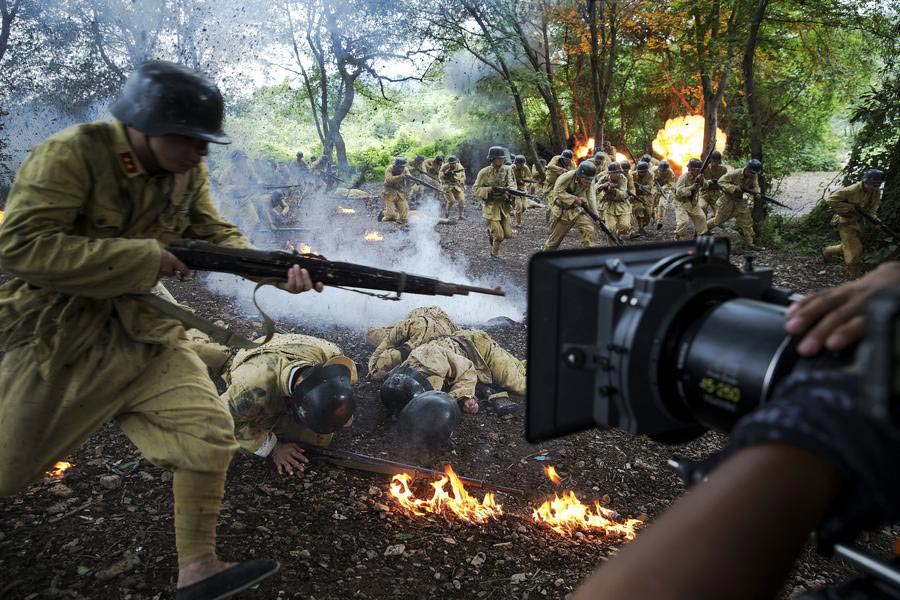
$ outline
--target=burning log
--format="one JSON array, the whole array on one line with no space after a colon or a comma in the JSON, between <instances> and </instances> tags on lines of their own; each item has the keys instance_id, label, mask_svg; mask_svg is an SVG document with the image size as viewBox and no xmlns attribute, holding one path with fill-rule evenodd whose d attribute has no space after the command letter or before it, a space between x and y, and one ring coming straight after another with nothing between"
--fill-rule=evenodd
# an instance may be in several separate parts
<instances>
[{"instance_id":1,"label":"burning log","mask_svg":"<svg viewBox=\"0 0 900 600\"><path fill-rule=\"evenodd\" d=\"M366 230L364 237L365 241L383 241L384 237L381 233L375 230Z\"/></svg>"},{"instance_id":2,"label":"burning log","mask_svg":"<svg viewBox=\"0 0 900 600\"><path fill-rule=\"evenodd\" d=\"M410 514L419 517L429 514L451 514L468 523L482 524L500 517L503 513L502 506L497 504L493 493L488 492L480 502L469 494L463 483L448 464L445 471L446 475L431 485L434 491L431 499L416 498L409 486L411 479L408 474L404 473L394 476L390 485L390 494L400 506ZM450 488L449 493L445 488L449 482Z\"/></svg>"},{"instance_id":3,"label":"burning log","mask_svg":"<svg viewBox=\"0 0 900 600\"><path fill-rule=\"evenodd\" d=\"M296 252L300 254L313 254L310 246L304 242L298 242L296 245L289 240L285 242L285 248L292 252Z\"/></svg>"},{"instance_id":4,"label":"burning log","mask_svg":"<svg viewBox=\"0 0 900 600\"><path fill-rule=\"evenodd\" d=\"M61 479L64 475L67 470L74 466L74 464L66 461L57 461L53 466L51 470L46 473L47 477L54 479Z\"/></svg>"}]
</instances>

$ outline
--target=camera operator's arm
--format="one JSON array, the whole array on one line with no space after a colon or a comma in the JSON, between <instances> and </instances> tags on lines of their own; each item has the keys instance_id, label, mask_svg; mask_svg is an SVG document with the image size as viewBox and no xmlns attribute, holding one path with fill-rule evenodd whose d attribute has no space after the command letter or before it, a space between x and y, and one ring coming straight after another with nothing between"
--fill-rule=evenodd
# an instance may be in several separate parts
<instances>
[{"instance_id":1,"label":"camera operator's arm","mask_svg":"<svg viewBox=\"0 0 900 600\"><path fill-rule=\"evenodd\" d=\"M865 303L874 294L883 289L900 285L900 262L886 262L861 278L833 288L829 288L809 295L790 306L785 329L789 334L796 335L805 334L797 349L798 353L804 356L813 356L825 348L832 350L840 350L848 347L860 340L864 332L864 323Z\"/></svg>"},{"instance_id":2,"label":"camera operator's arm","mask_svg":"<svg viewBox=\"0 0 900 600\"><path fill-rule=\"evenodd\" d=\"M794 561L836 494L837 471L825 460L809 452L778 444L767 444L742 450L717 467L708 480L689 492L610 561L596 571L576 592L574 600L652 598L656 600L720 598L741 599L772 598L781 586Z\"/></svg>"}]
</instances>

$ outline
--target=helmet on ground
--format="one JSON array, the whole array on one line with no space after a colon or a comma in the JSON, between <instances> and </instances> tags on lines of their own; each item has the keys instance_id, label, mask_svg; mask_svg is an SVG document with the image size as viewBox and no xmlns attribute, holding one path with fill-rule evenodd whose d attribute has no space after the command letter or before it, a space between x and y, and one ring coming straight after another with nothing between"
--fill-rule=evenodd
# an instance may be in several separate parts
<instances>
[{"instance_id":1,"label":"helmet on ground","mask_svg":"<svg viewBox=\"0 0 900 600\"><path fill-rule=\"evenodd\" d=\"M351 369L347 363L353 364L345 357L338 357L323 365L309 367L304 371L302 381L292 390L291 403L295 418L317 433L322 434L332 433L346 424L353 415L356 406L351 385Z\"/></svg>"},{"instance_id":2,"label":"helmet on ground","mask_svg":"<svg viewBox=\"0 0 900 600\"><path fill-rule=\"evenodd\" d=\"M526 162L526 157L523 155L517 155L513 161L517 164L525 164Z\"/></svg>"},{"instance_id":3,"label":"helmet on ground","mask_svg":"<svg viewBox=\"0 0 900 600\"><path fill-rule=\"evenodd\" d=\"M609 174L610 173L621 173L622 171L621 165L617 162L614 161L609 164L607 169Z\"/></svg>"},{"instance_id":4,"label":"helmet on ground","mask_svg":"<svg viewBox=\"0 0 900 600\"><path fill-rule=\"evenodd\" d=\"M498 146L492 146L489 150L487 158L488 160L492 160L500 158L505 160L507 151L504 147Z\"/></svg>"},{"instance_id":5,"label":"helmet on ground","mask_svg":"<svg viewBox=\"0 0 900 600\"><path fill-rule=\"evenodd\" d=\"M583 161L577 168L575 171L575 176L583 178L592 179L596 176L597 172L597 167L593 162L589 161Z\"/></svg>"},{"instance_id":6,"label":"helmet on ground","mask_svg":"<svg viewBox=\"0 0 900 600\"><path fill-rule=\"evenodd\" d=\"M394 165L397 166L403 166L407 164L407 162L406 158L401 156L397 156L394 160Z\"/></svg>"},{"instance_id":7,"label":"helmet on ground","mask_svg":"<svg viewBox=\"0 0 900 600\"><path fill-rule=\"evenodd\" d=\"M751 159L745 165L744 169L751 172L751 173L758 174L762 172L763 168L762 164L759 160L755 159Z\"/></svg>"},{"instance_id":8,"label":"helmet on ground","mask_svg":"<svg viewBox=\"0 0 900 600\"><path fill-rule=\"evenodd\" d=\"M398 431L405 443L416 449L428 451L435 451L447 445L461 417L461 411L456 400L444 392L431 390L417 395L402 409L398 418Z\"/></svg>"},{"instance_id":9,"label":"helmet on ground","mask_svg":"<svg viewBox=\"0 0 900 600\"><path fill-rule=\"evenodd\" d=\"M639 172L645 172L649 171L650 167L650 166L649 162L641 161L637 163L636 167L636 171Z\"/></svg>"},{"instance_id":10,"label":"helmet on ground","mask_svg":"<svg viewBox=\"0 0 900 600\"><path fill-rule=\"evenodd\" d=\"M110 112L119 120L148 136L175 134L219 144L227 144L232 142L222 129L224 117L224 102L221 92L212 80L186 67L166 61L149 61L140 65L126 80L120 96L110 107Z\"/></svg>"},{"instance_id":11,"label":"helmet on ground","mask_svg":"<svg viewBox=\"0 0 900 600\"><path fill-rule=\"evenodd\" d=\"M562 158L570 160L574 158L574 155L571 149L566 149L562 151L560 155Z\"/></svg>"},{"instance_id":12,"label":"helmet on ground","mask_svg":"<svg viewBox=\"0 0 900 600\"><path fill-rule=\"evenodd\" d=\"M447 162L450 163L456 163L458 162L458 158L454 155L452 155L448 157Z\"/></svg>"},{"instance_id":13,"label":"helmet on ground","mask_svg":"<svg viewBox=\"0 0 900 600\"><path fill-rule=\"evenodd\" d=\"M713 150L710 154L710 160L712 161L716 161L721 162L722 158L722 153L716 150Z\"/></svg>"},{"instance_id":14,"label":"helmet on ground","mask_svg":"<svg viewBox=\"0 0 900 600\"><path fill-rule=\"evenodd\" d=\"M697 158L693 158L688 161L687 168L690 169L697 168L695 169L700 169L702 166L702 161L701 161Z\"/></svg>"},{"instance_id":15,"label":"helmet on ground","mask_svg":"<svg viewBox=\"0 0 900 600\"><path fill-rule=\"evenodd\" d=\"M872 168L865 171L862 178L862 182L867 183L882 183L886 181L885 173L881 170L876 168Z\"/></svg>"},{"instance_id":16,"label":"helmet on ground","mask_svg":"<svg viewBox=\"0 0 900 600\"><path fill-rule=\"evenodd\" d=\"M380 399L390 413L394 414L398 413L417 395L434 389L425 376L419 371L403 366L399 366L390 371L384 379L380 392Z\"/></svg>"},{"instance_id":17,"label":"helmet on ground","mask_svg":"<svg viewBox=\"0 0 900 600\"><path fill-rule=\"evenodd\" d=\"M664 171L669 169L671 167L670 166L668 162L669 161L663 160L658 164L658 169Z\"/></svg>"}]
</instances>

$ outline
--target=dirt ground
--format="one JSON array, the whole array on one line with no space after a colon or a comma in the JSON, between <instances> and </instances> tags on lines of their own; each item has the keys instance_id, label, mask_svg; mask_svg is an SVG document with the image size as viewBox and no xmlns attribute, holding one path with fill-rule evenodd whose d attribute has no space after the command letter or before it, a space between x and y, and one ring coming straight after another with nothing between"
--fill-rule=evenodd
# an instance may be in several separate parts
<instances>
[{"instance_id":1,"label":"dirt ground","mask_svg":"<svg viewBox=\"0 0 900 600\"><path fill-rule=\"evenodd\" d=\"M502 417L488 410L463 418L451 447L428 466L452 464L460 474L526 490L525 498L498 494L504 517L484 525L467 525L439 517L409 518L386 495L389 477L313 463L304 476L278 476L269 461L238 455L230 468L218 535L220 554L227 559L276 558L283 564L279 574L242 598L562 598L597 566L616 553L623 540L592 533L563 536L531 521L532 509L553 493L541 467L555 464L564 478L563 489L573 489L585 501L600 499L623 516L659 516L685 489L665 464L673 453L698 458L718 448L724 437L711 433L687 445L672 447L613 431L588 431L538 445L528 444L523 437L524 411ZM170 474L145 461L113 423L96 432L69 460L74 464L61 481L47 479L0 504L0 598L89 598L172 599L176 572ZM504 243L500 260L491 260L480 212L470 200L465 221L437 226L446 252L466 255L474 273L503 272L525 282L528 257L540 248L546 233L543 211L530 210L516 238ZM377 387L363 378L357 388L358 413L351 429L338 433L333 446L397 460L391 424L377 397ZM805 292L843 281L843 267L822 265L817 256L786 255L769 249L760 252L756 263L775 266L778 283ZM241 314L229 299L208 292L200 275L195 281L170 283L172 294L204 316L221 319L244 334L253 334L256 315ZM785 587L783 596L849 575L847 567L807 552ZM361 377L370 351L359 330L322 331L361 366ZM487 329L496 340L522 359L526 356L527 330L523 323L505 323ZM321 333L301 316L279 325L289 332ZM375 225L376 204L359 202L355 218ZM667 226L649 236L650 242L672 239L671 210ZM883 547L888 530L869 538L872 547ZM577 246L571 236L564 247Z\"/></svg>"}]
</instances>

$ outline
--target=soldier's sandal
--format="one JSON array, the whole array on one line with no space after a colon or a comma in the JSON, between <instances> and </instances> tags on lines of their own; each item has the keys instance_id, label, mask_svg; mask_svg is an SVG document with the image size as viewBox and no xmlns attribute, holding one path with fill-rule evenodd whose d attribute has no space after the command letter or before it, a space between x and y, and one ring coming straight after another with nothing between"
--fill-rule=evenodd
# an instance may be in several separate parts
<instances>
[{"instance_id":1,"label":"soldier's sandal","mask_svg":"<svg viewBox=\"0 0 900 600\"><path fill-rule=\"evenodd\" d=\"M280 565L276 560L255 560L240 563L194 584L176 590L175 600L223 600L252 587L278 572Z\"/></svg>"}]
</instances>

